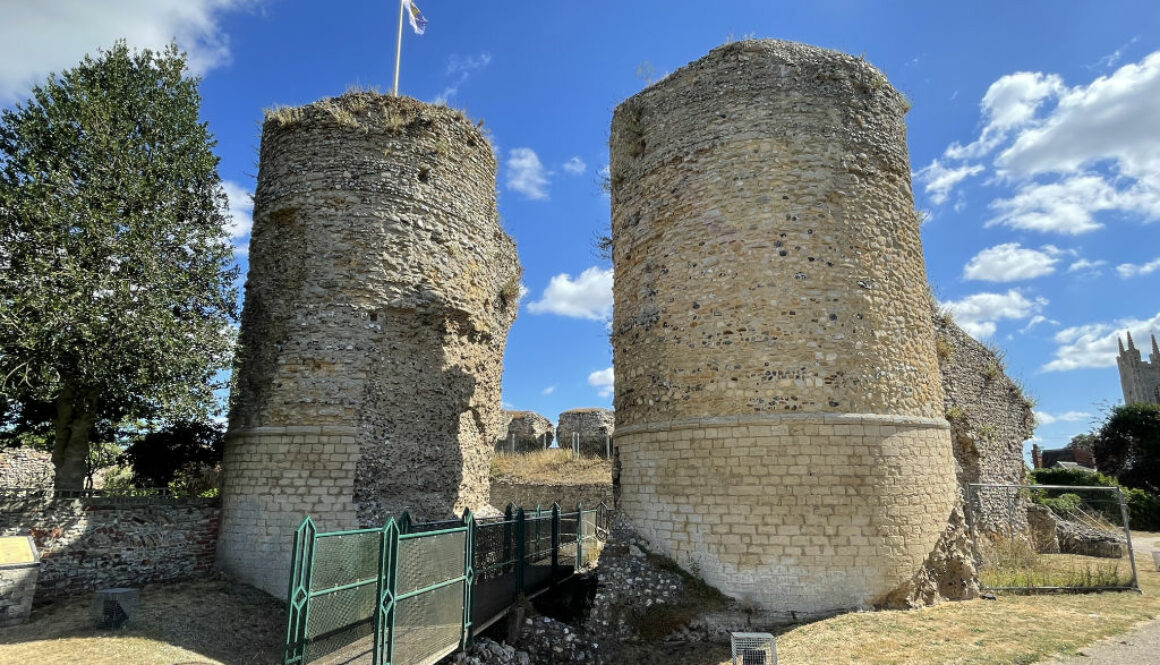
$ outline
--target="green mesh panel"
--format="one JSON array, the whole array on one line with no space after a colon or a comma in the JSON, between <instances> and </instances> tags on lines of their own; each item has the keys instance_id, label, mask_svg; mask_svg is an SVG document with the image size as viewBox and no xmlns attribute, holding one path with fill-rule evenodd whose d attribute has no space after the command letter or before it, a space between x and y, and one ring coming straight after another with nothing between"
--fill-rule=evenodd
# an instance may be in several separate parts
<instances>
[{"instance_id":1,"label":"green mesh panel","mask_svg":"<svg viewBox=\"0 0 1160 665\"><path fill-rule=\"evenodd\" d=\"M395 624L394 665L417 665L459 643L461 637L463 610L463 582L458 582L435 590L400 600L396 608Z\"/></svg>"},{"instance_id":2,"label":"green mesh panel","mask_svg":"<svg viewBox=\"0 0 1160 665\"><path fill-rule=\"evenodd\" d=\"M364 580L377 579L382 535L379 529L342 536L321 536L316 539L311 587L313 592Z\"/></svg>"},{"instance_id":3,"label":"green mesh panel","mask_svg":"<svg viewBox=\"0 0 1160 665\"><path fill-rule=\"evenodd\" d=\"M466 531L460 531L451 533L407 539L400 539L398 573L396 590L399 596L464 575L464 566L466 542Z\"/></svg>"},{"instance_id":4,"label":"green mesh panel","mask_svg":"<svg viewBox=\"0 0 1160 665\"><path fill-rule=\"evenodd\" d=\"M307 662L331 653L352 648L352 654L370 649L370 637L373 632L373 618L377 595L377 584L373 582L358 587L322 594L312 599L307 630Z\"/></svg>"}]
</instances>

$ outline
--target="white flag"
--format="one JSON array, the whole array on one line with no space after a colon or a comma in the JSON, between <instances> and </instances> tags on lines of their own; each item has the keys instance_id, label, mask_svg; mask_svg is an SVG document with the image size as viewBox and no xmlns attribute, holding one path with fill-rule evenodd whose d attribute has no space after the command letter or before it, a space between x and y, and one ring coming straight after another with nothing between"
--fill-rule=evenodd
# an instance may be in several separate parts
<instances>
[{"instance_id":1,"label":"white flag","mask_svg":"<svg viewBox=\"0 0 1160 665\"><path fill-rule=\"evenodd\" d=\"M412 0L402 0L411 25L415 33L420 35L424 34L427 23L426 19Z\"/></svg>"}]
</instances>

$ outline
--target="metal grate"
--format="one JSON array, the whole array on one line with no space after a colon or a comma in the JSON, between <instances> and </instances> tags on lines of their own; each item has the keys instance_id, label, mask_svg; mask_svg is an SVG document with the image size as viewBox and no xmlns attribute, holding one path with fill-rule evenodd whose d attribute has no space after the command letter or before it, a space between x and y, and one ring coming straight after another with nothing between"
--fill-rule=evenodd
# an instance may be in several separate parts
<instances>
[{"instance_id":1,"label":"metal grate","mask_svg":"<svg viewBox=\"0 0 1160 665\"><path fill-rule=\"evenodd\" d=\"M311 591L317 591L361 581L377 579L381 544L381 530L336 535L320 534L316 541L314 556L314 573L311 580Z\"/></svg>"},{"instance_id":2,"label":"metal grate","mask_svg":"<svg viewBox=\"0 0 1160 665\"><path fill-rule=\"evenodd\" d=\"M773 636L768 633L735 632L731 633L732 665L776 665L777 661L776 644Z\"/></svg>"},{"instance_id":3,"label":"metal grate","mask_svg":"<svg viewBox=\"0 0 1160 665\"><path fill-rule=\"evenodd\" d=\"M429 592L401 599L396 606L394 648L392 665L416 665L452 647L459 645L463 618L463 582L459 581Z\"/></svg>"},{"instance_id":4,"label":"metal grate","mask_svg":"<svg viewBox=\"0 0 1160 665\"><path fill-rule=\"evenodd\" d=\"M502 616L521 595L532 596L573 574L579 564L595 556L600 538L606 533L607 509L603 506L562 514L558 507L530 512L510 506L504 518L477 522L468 514L461 520L413 524L405 513L397 520L391 517L383 527L320 534L308 517L295 532L288 601L284 665L304 665L325 657L328 662L368 662L413 665L433 662L471 641L472 634Z\"/></svg>"},{"instance_id":5,"label":"metal grate","mask_svg":"<svg viewBox=\"0 0 1160 665\"><path fill-rule=\"evenodd\" d=\"M400 536L397 586L396 591L398 595L404 595L464 575L466 532L461 530L456 532L433 535L423 535L419 537Z\"/></svg>"}]
</instances>

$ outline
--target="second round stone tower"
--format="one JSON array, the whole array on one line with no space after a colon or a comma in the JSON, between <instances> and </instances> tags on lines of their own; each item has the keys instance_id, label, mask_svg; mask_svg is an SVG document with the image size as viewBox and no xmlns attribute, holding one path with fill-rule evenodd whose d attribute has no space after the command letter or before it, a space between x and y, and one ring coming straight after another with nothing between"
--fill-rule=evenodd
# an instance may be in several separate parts
<instances>
[{"instance_id":1,"label":"second round stone tower","mask_svg":"<svg viewBox=\"0 0 1160 665\"><path fill-rule=\"evenodd\" d=\"M858 58L800 44L761 40L724 45L623 102L615 111L611 136L615 399L620 506L650 543L728 594L801 616L896 602L920 572L943 532L957 497L951 444L945 419L919 230L913 205L904 121L906 102L877 69Z\"/></svg>"},{"instance_id":2,"label":"second round stone tower","mask_svg":"<svg viewBox=\"0 0 1160 665\"><path fill-rule=\"evenodd\" d=\"M366 93L352 93L300 107L269 111L263 129L239 356L224 463L223 512L218 558L224 569L274 594L285 594L293 530L308 513L324 531L377 525L406 509L416 518L443 518L487 507L491 444L504 433L499 387L507 332L516 315L520 270L514 244L499 226L495 198L496 163L486 138L460 112L410 99Z\"/></svg>"}]
</instances>

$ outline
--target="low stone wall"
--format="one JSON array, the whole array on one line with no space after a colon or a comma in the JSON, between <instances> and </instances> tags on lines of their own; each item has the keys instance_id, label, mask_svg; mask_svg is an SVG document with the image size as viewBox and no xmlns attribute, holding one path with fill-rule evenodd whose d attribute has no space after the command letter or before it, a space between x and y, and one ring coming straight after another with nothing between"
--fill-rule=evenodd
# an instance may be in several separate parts
<instances>
[{"instance_id":1,"label":"low stone wall","mask_svg":"<svg viewBox=\"0 0 1160 665\"><path fill-rule=\"evenodd\" d=\"M15 565L0 565L0 628L25 622L30 614L37 582L38 563Z\"/></svg>"},{"instance_id":2,"label":"low stone wall","mask_svg":"<svg viewBox=\"0 0 1160 665\"><path fill-rule=\"evenodd\" d=\"M213 566L220 513L219 502L215 499L178 500L149 498L127 503L113 503L129 499L91 499L47 500L35 499L7 500L0 506L0 536L31 535L42 557L36 594L37 601L100 588L130 586L188 578L211 570Z\"/></svg>"},{"instance_id":3,"label":"low stone wall","mask_svg":"<svg viewBox=\"0 0 1160 665\"><path fill-rule=\"evenodd\" d=\"M14 448L0 449L0 488L23 488L27 487L46 488L53 486L54 468L51 458L51 453L30 448Z\"/></svg>"},{"instance_id":4,"label":"low stone wall","mask_svg":"<svg viewBox=\"0 0 1160 665\"><path fill-rule=\"evenodd\" d=\"M537 504L544 508L550 508L553 502L558 502L563 509L574 509L577 503L582 503L586 507L594 507L601 502L613 507L612 484L555 485L515 483L505 479L492 479L490 504L501 511L510 503L529 509L534 509Z\"/></svg>"}]
</instances>

